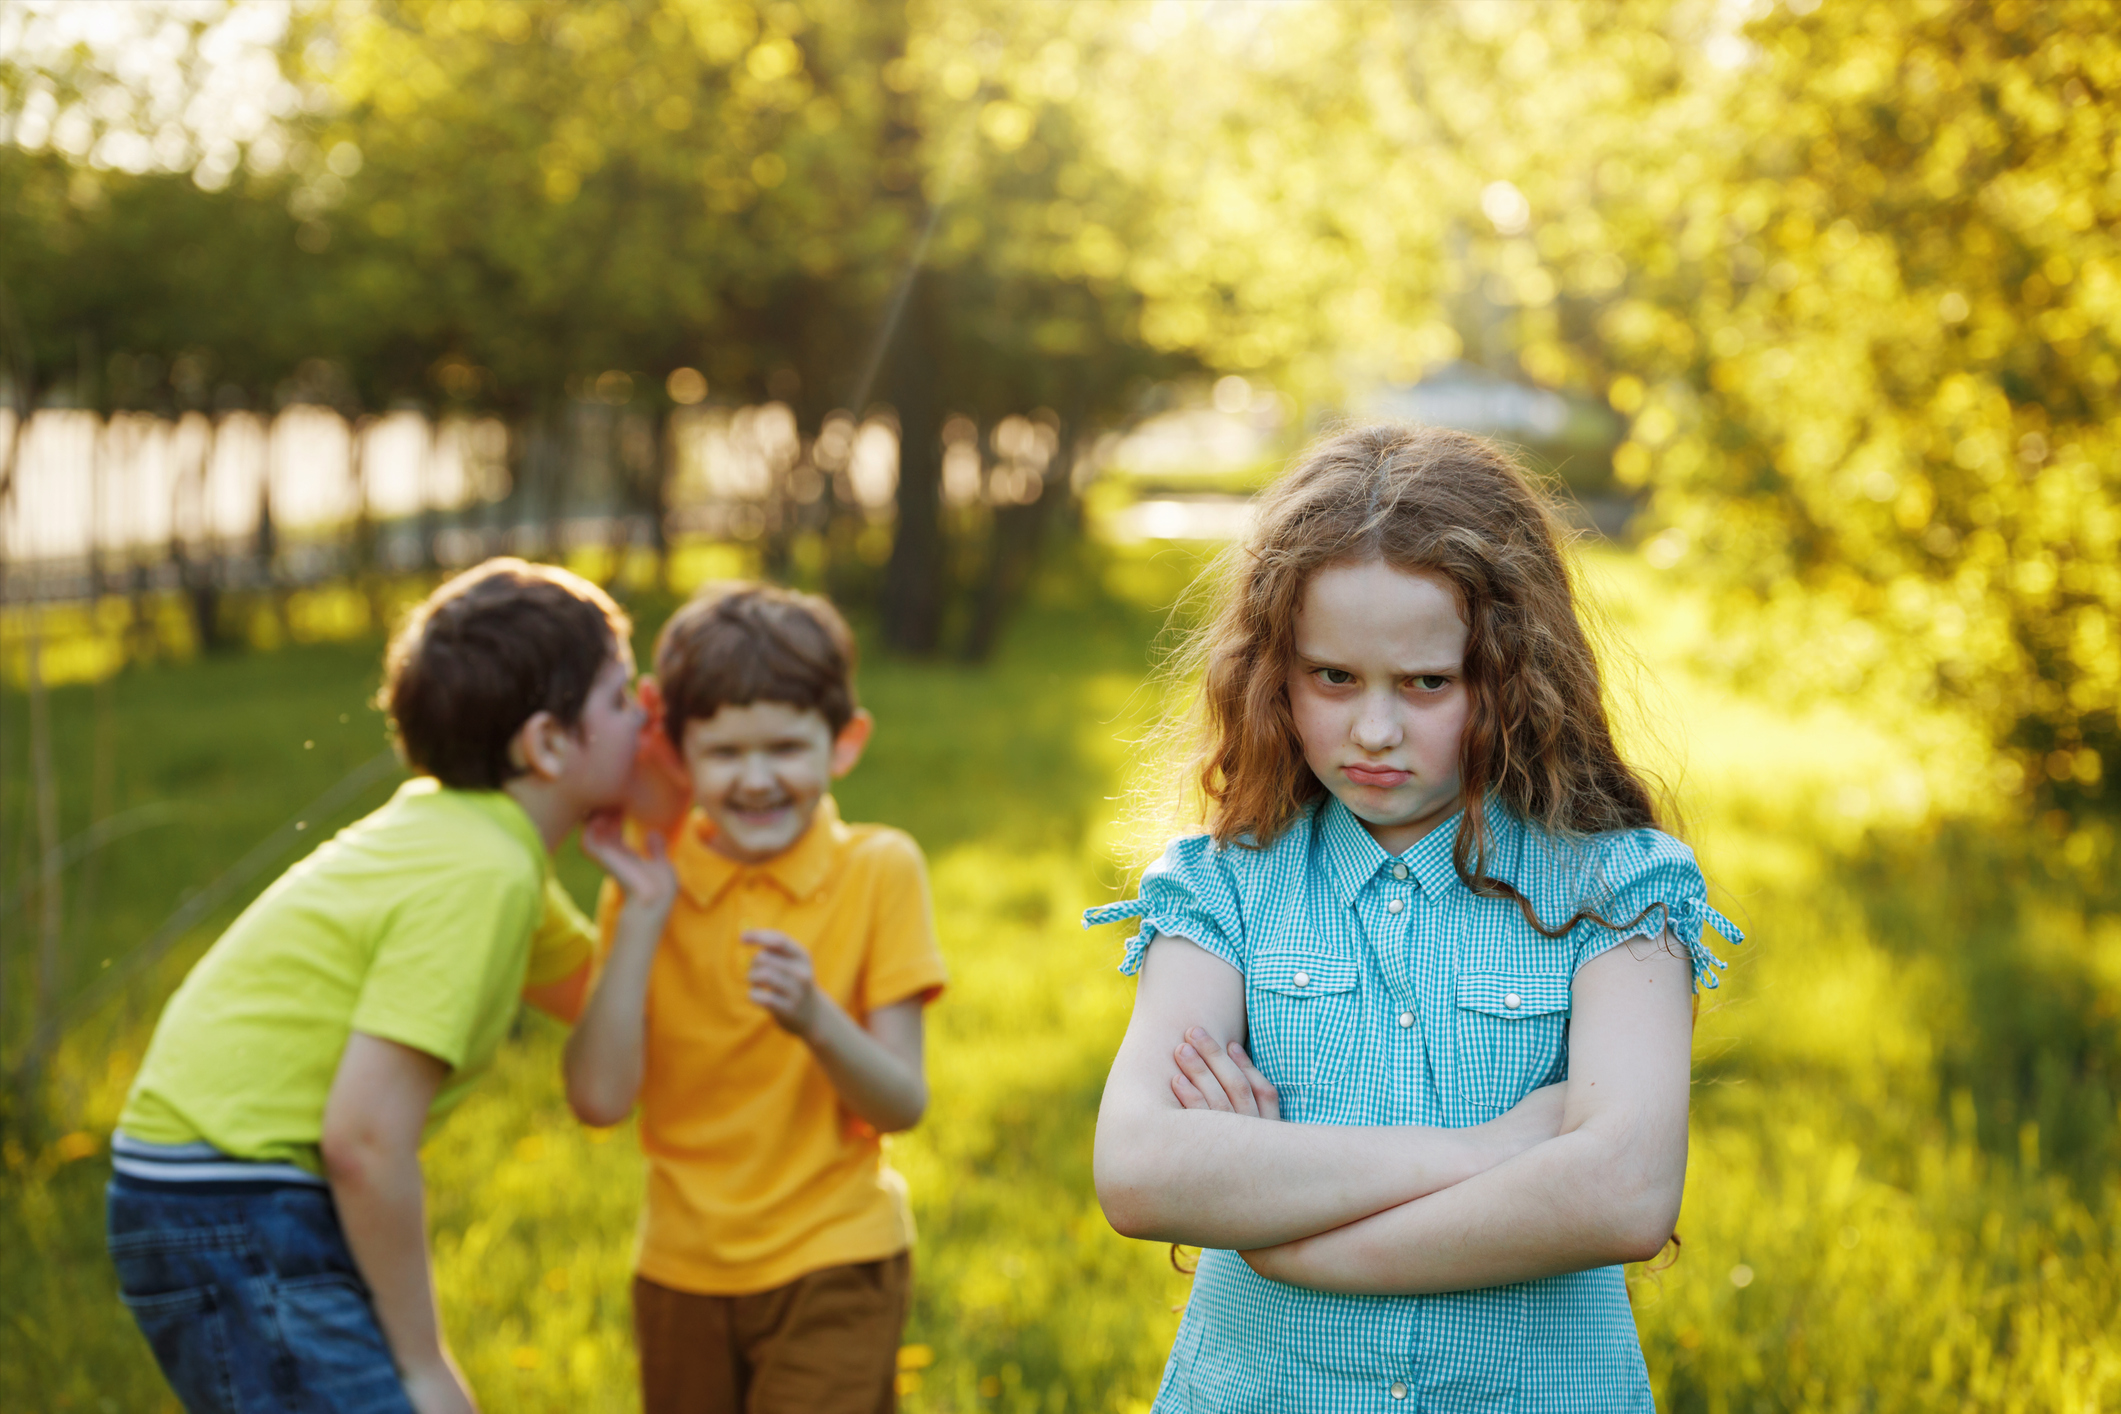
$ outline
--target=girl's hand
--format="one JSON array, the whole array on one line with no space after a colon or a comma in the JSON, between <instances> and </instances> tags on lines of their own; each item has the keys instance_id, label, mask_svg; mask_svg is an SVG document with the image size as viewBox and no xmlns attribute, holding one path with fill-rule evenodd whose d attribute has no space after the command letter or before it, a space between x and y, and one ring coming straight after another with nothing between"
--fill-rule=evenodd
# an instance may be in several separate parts
<instances>
[{"instance_id":1,"label":"girl's hand","mask_svg":"<svg viewBox=\"0 0 2121 1414\"><path fill-rule=\"evenodd\" d=\"M667 834L681 822L693 802L691 777L665 731L665 706L656 679L646 675L638 685L638 698L647 715L636 750L635 762L624 805L625 814L652 830Z\"/></svg>"},{"instance_id":2,"label":"girl's hand","mask_svg":"<svg viewBox=\"0 0 2121 1414\"><path fill-rule=\"evenodd\" d=\"M1564 1080L1533 1090L1507 1112L1482 1126L1494 1145L1491 1164L1505 1161L1528 1149L1557 1137L1562 1123L1568 1084Z\"/></svg>"},{"instance_id":3,"label":"girl's hand","mask_svg":"<svg viewBox=\"0 0 2121 1414\"><path fill-rule=\"evenodd\" d=\"M1181 1073L1171 1078L1171 1088L1183 1108L1191 1110L1211 1109L1274 1120L1280 1119L1277 1090L1252 1063L1240 1044L1234 1041L1223 1047L1202 1028L1194 1027L1174 1050L1174 1059Z\"/></svg>"},{"instance_id":4,"label":"girl's hand","mask_svg":"<svg viewBox=\"0 0 2121 1414\"><path fill-rule=\"evenodd\" d=\"M645 834L646 853L637 852L626 844L619 812L605 811L592 816L586 821L581 835L582 850L614 880L626 894L626 906L643 910L652 915L667 916L677 894L677 878L666 854L661 834Z\"/></svg>"},{"instance_id":5,"label":"girl's hand","mask_svg":"<svg viewBox=\"0 0 2121 1414\"><path fill-rule=\"evenodd\" d=\"M813 964L806 950L790 936L774 929L752 929L741 933L740 942L757 948L747 976L750 1000L767 1010L784 1029L807 1042L813 1038L822 1009L822 998L815 984Z\"/></svg>"}]
</instances>

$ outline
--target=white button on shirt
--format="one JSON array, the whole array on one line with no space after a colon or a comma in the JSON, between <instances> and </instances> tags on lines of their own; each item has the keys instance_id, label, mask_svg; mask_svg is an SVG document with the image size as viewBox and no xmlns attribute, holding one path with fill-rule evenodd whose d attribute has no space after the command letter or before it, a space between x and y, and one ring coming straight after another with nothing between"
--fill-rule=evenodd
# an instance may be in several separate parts
<instances>
[{"instance_id":1,"label":"white button on shirt","mask_svg":"<svg viewBox=\"0 0 2121 1414\"><path fill-rule=\"evenodd\" d=\"M1408 1395L1408 1386L1402 1382L1396 1382L1391 1385L1390 1390L1391 1397L1396 1400L1403 1400Z\"/></svg>"},{"instance_id":2,"label":"white button on shirt","mask_svg":"<svg viewBox=\"0 0 2121 1414\"><path fill-rule=\"evenodd\" d=\"M1292 980L1295 986L1302 988L1308 987L1311 980L1307 972L1299 971L1293 974Z\"/></svg>"},{"instance_id":3,"label":"white button on shirt","mask_svg":"<svg viewBox=\"0 0 2121 1414\"><path fill-rule=\"evenodd\" d=\"M1412 1012L1401 1012L1397 1019L1398 1025L1402 1028L1411 1028L1414 1022L1414 1016Z\"/></svg>"},{"instance_id":4,"label":"white button on shirt","mask_svg":"<svg viewBox=\"0 0 2121 1414\"><path fill-rule=\"evenodd\" d=\"M1513 992L1504 994L1503 1003L1507 1009L1516 1010L1522 1007L1522 999L1519 994Z\"/></svg>"},{"instance_id":5,"label":"white button on shirt","mask_svg":"<svg viewBox=\"0 0 2121 1414\"><path fill-rule=\"evenodd\" d=\"M1394 914L1402 912L1405 906L1403 900L1396 898L1392 898L1387 905L1388 911Z\"/></svg>"},{"instance_id":6,"label":"white button on shirt","mask_svg":"<svg viewBox=\"0 0 2121 1414\"><path fill-rule=\"evenodd\" d=\"M1403 863L1396 863L1391 870L1394 879L1403 881L1409 877L1409 870L1407 865Z\"/></svg>"}]
</instances>

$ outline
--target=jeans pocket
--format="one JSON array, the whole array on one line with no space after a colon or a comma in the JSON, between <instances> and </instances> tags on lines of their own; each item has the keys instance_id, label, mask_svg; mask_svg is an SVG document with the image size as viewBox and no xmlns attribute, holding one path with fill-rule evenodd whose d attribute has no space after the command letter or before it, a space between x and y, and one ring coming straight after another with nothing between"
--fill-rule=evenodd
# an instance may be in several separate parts
<instances>
[{"instance_id":1,"label":"jeans pocket","mask_svg":"<svg viewBox=\"0 0 2121 1414\"><path fill-rule=\"evenodd\" d=\"M148 1342L165 1377L189 1414L239 1414L223 1293L216 1285L147 1295L120 1294Z\"/></svg>"},{"instance_id":2,"label":"jeans pocket","mask_svg":"<svg viewBox=\"0 0 2121 1414\"><path fill-rule=\"evenodd\" d=\"M350 1277L332 1274L280 1280L276 1285L275 1301L279 1328L305 1408L341 1414L410 1414L411 1407L366 1291Z\"/></svg>"},{"instance_id":3,"label":"jeans pocket","mask_svg":"<svg viewBox=\"0 0 2121 1414\"><path fill-rule=\"evenodd\" d=\"M154 1225L111 1234L107 1246L124 1292L131 1296L147 1297L196 1291L255 1274L262 1270L255 1255L256 1246L250 1229L234 1223L196 1226Z\"/></svg>"}]
</instances>

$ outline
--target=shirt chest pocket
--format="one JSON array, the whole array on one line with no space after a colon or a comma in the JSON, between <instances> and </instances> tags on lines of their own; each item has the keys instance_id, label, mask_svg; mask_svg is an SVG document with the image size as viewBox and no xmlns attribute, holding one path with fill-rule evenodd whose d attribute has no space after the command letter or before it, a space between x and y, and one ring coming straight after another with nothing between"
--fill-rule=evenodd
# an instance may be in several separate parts
<instances>
[{"instance_id":1,"label":"shirt chest pocket","mask_svg":"<svg viewBox=\"0 0 2121 1414\"><path fill-rule=\"evenodd\" d=\"M1463 973L1458 980L1456 1019L1456 1068L1461 1108L1470 1110L1463 1122L1480 1124L1506 1111L1532 1090L1565 1076L1567 1031L1571 1002L1571 978L1563 974L1515 972Z\"/></svg>"},{"instance_id":2,"label":"shirt chest pocket","mask_svg":"<svg viewBox=\"0 0 2121 1414\"><path fill-rule=\"evenodd\" d=\"M1290 951L1254 955L1246 977L1249 1047L1260 1070L1280 1090L1282 1115L1285 1120L1316 1119L1321 1107L1315 1098L1349 1073L1358 1036L1362 968L1353 957L1313 951Z\"/></svg>"}]
</instances>

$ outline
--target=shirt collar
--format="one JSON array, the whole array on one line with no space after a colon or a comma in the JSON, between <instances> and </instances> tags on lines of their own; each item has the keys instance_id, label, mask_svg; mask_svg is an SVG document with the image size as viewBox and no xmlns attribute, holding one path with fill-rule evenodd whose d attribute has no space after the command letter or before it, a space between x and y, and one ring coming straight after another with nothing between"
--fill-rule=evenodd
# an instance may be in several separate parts
<instances>
[{"instance_id":1,"label":"shirt collar","mask_svg":"<svg viewBox=\"0 0 2121 1414\"><path fill-rule=\"evenodd\" d=\"M1365 885L1395 860L1341 801L1329 794L1321 812L1319 827L1326 863L1340 904L1351 905ZM1464 814L1462 810L1434 828L1396 858L1405 864L1427 897L1439 899L1461 882L1452 858ZM1498 799L1489 797L1482 812L1491 837L1486 870L1491 876L1515 883L1516 833L1514 818Z\"/></svg>"},{"instance_id":2,"label":"shirt collar","mask_svg":"<svg viewBox=\"0 0 2121 1414\"><path fill-rule=\"evenodd\" d=\"M678 872L683 891L702 909L711 907L734 881L747 876L764 877L796 903L808 899L824 885L848 832L839 815L834 798L828 794L820 798L808 828L787 851L758 864L744 864L719 853L708 844L714 828L706 816L696 808L684 824L679 849L683 862Z\"/></svg>"}]
</instances>

